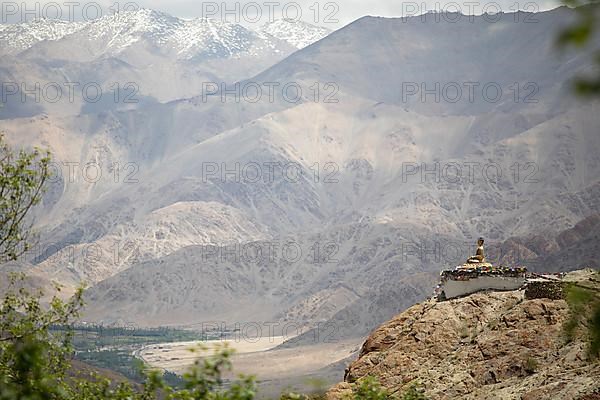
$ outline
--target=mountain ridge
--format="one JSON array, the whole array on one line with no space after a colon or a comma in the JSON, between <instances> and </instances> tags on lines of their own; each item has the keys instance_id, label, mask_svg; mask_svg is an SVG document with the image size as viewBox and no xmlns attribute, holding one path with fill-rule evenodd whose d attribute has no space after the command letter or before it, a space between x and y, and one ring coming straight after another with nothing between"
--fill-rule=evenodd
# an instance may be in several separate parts
<instances>
[{"instance_id":1,"label":"mountain ridge","mask_svg":"<svg viewBox=\"0 0 600 400\"><path fill-rule=\"evenodd\" d=\"M184 59L193 57L196 52L191 51L201 43L202 51L207 54L219 52L211 43L234 43L232 48L224 47L230 56L248 47L243 41L232 41L237 35L236 30L245 35L251 33L262 38L268 46L276 46L268 41L269 38L282 40L299 49L305 47L327 35L331 30L300 21L282 19L269 22L255 29L245 28L240 25L211 18L182 19L163 12L150 9L141 9L134 11L124 11L83 22L44 18L13 24L0 24L0 55L16 54L29 49L39 42L46 41L57 41L71 35L86 31L86 36L92 41L108 35L112 49L110 53L114 54L138 40L143 36L153 38L159 44L176 46L178 55ZM219 36L219 32L226 32L222 40ZM211 42L206 38L212 37Z\"/></svg>"}]
</instances>

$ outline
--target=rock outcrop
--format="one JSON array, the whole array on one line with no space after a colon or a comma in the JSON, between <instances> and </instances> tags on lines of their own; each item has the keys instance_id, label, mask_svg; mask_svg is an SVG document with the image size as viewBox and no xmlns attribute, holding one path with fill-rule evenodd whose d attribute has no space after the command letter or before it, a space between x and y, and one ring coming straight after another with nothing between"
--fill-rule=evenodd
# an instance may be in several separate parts
<instances>
[{"instance_id":1,"label":"rock outcrop","mask_svg":"<svg viewBox=\"0 0 600 400\"><path fill-rule=\"evenodd\" d=\"M600 363L587 360L586 344L580 339L565 345L561 334L563 323L568 316L568 306L565 301L542 298L527 300L522 291L477 293L463 298L442 302L429 301L415 305L378 328L368 337L361 350L359 358L349 366L343 383L337 385L328 392L328 399L340 399L352 389L352 384L366 376L375 376L382 385L393 393L401 394L410 382L418 382L428 399L520 399L527 400L596 398L592 396L600 392Z\"/></svg>"}]
</instances>

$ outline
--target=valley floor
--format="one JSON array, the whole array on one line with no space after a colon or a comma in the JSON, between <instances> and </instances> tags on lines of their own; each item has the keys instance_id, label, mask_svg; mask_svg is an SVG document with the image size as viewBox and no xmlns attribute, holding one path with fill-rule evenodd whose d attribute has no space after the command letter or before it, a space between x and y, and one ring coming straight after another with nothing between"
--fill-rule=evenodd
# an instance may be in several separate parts
<instances>
[{"instance_id":1,"label":"valley floor","mask_svg":"<svg viewBox=\"0 0 600 400\"><path fill-rule=\"evenodd\" d=\"M257 378L262 395L275 395L287 389L313 389L309 386L324 385L337 381L343 376L344 360L355 358L363 339L344 340L333 343L315 343L289 348L277 347L283 343L283 337L271 337L251 342L247 341L217 340L212 341L169 343L149 345L136 352L136 356L143 359L150 366L179 374L184 373L199 356L209 355L220 346L227 345L236 351L232 359L233 365L233 375L252 375ZM200 345L206 350L194 353L189 350Z\"/></svg>"}]
</instances>

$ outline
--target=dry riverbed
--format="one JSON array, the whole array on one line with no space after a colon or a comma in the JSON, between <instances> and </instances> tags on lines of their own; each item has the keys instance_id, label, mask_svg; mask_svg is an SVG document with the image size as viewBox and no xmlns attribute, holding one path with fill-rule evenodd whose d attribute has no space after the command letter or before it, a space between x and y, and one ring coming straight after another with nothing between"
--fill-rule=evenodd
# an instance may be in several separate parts
<instances>
[{"instance_id":1,"label":"dry riverbed","mask_svg":"<svg viewBox=\"0 0 600 400\"><path fill-rule=\"evenodd\" d=\"M199 358L210 355L220 346L227 345L235 350L235 354L232 359L235 375L241 374L254 375L261 382L269 382L274 383L278 381L293 382L301 382L304 377L308 377L326 369L333 364L338 363L350 357L355 357L361 343L360 340L339 341L334 343L318 343L289 348L276 348L285 341L283 337L270 337L251 342L247 341L223 340L156 344L147 346L136 352L136 356L141 358L150 366L176 373L181 374ZM191 352L192 347L197 349L199 345L203 347L203 351ZM343 374L343 367L337 366L341 371L336 370L335 374Z\"/></svg>"}]
</instances>

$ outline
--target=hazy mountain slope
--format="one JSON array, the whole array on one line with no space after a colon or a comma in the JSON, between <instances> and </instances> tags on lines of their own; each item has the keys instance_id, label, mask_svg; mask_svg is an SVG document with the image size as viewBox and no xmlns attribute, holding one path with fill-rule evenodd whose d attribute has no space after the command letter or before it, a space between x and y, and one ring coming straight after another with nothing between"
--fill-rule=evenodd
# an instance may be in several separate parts
<instances>
[{"instance_id":1,"label":"hazy mountain slope","mask_svg":"<svg viewBox=\"0 0 600 400\"><path fill-rule=\"evenodd\" d=\"M179 324L191 327L210 321L227 321L228 326L238 322L280 322L279 329L289 323L295 324L304 331L328 320L334 312L356 302L383 306L380 312L384 314L394 313L400 306L396 303L385 302L384 297L392 287L414 287L404 292L406 304L422 297L423 290L433 284L437 271L433 265L421 272L419 263L403 260L403 242L408 241L406 231L423 231L419 228L399 227L364 223L337 227L319 234L296 237L279 237L266 242L259 242L220 249L211 247L188 247L161 259L136 265L95 286L86 293L88 304L84 318L102 321L108 323L125 321L138 324ZM379 313L354 315L354 320L366 318L361 324L354 324L356 335L364 333L381 317ZM331 296L327 306L319 311L311 312L312 304L305 299ZM336 325L334 337L348 336L341 326ZM344 284L346 295L340 296L340 284ZM304 317L304 313L310 313L310 321Z\"/></svg>"},{"instance_id":2,"label":"hazy mountain slope","mask_svg":"<svg viewBox=\"0 0 600 400\"><path fill-rule=\"evenodd\" d=\"M50 149L55 161L50 191L44 200L45 206L40 212L39 221L41 225L49 224L49 228L60 224L73 209L98 206L105 194L118 189L137 189L138 183L153 184L153 167L160 171L164 170L163 165L175 154L221 132L247 123L266 114L293 106L279 100L272 103L267 100L254 104L236 103L233 99L223 103L220 97L214 96L204 100L200 97L163 104L145 105L138 110L125 112L107 110L72 117L66 116L42 115L29 118L19 118L2 121L0 125L10 143L15 146L28 146L36 144ZM65 228L51 235L54 242L76 223L67 221ZM71 215L75 221L85 219L80 210ZM123 203L118 205L124 214L131 212ZM160 208L172 204L161 200L161 205L151 205ZM114 206L108 201L102 207L110 209ZM90 162L95 164L88 171L85 166ZM125 194L117 194L116 197L122 199ZM202 173L202 167L194 172ZM97 168L101 170L96 177ZM186 175L188 171L179 171Z\"/></svg>"},{"instance_id":3,"label":"hazy mountain slope","mask_svg":"<svg viewBox=\"0 0 600 400\"><path fill-rule=\"evenodd\" d=\"M63 248L55 254L48 253L39 255L38 263L30 272L36 275L45 276L62 283L69 289L76 287L82 282L92 284L112 276L123 268L142 261L151 260L174 252L188 246L218 244L226 245L268 238L265 228L248 219L238 210L219 203L206 202L187 202L175 204L156 210L139 220L123 221L108 234L91 243L76 243Z\"/></svg>"},{"instance_id":4,"label":"hazy mountain slope","mask_svg":"<svg viewBox=\"0 0 600 400\"><path fill-rule=\"evenodd\" d=\"M491 258L505 265L526 265L531 269L537 271L566 271L583 268L598 268L598 262L595 255L597 251L597 243L600 232L600 215L593 214L580 221L571 228L565 230L555 235L535 235L528 237L513 237L491 248L489 253Z\"/></svg>"},{"instance_id":5,"label":"hazy mountain slope","mask_svg":"<svg viewBox=\"0 0 600 400\"><path fill-rule=\"evenodd\" d=\"M393 19L364 18L299 51L251 80L259 82L299 82L304 92L297 104L278 93L272 101L264 97L256 103L230 100L223 104L219 94L160 104L140 104L135 110L103 112L93 110L83 116L48 122L43 133L30 142L16 134L44 126L43 118L3 122L17 143L37 143L42 138L57 148L61 136L75 139L58 153L83 161L96 158L140 163L136 184L110 183L111 174L101 183L79 182L54 189L55 201L48 203L41 247L97 244L104 249L113 238L132 238L143 250L146 262L102 267L101 274L87 273L82 263L70 270L57 258L43 257L44 267L37 270L71 278L80 276L99 284L89 291L89 318L111 321L126 315L145 325L155 322L184 324L210 318L295 318L308 327L307 319L338 321L342 335L359 335L413 301L428 294L439 269L447 265L443 256L433 263L412 248L456 242L462 246L451 263L466 258L476 236L499 242L515 236L553 235L600 211L597 199L600 153L598 102L581 103L567 94L572 74L591 65L584 55L555 58L551 35L573 12L562 9L536 14L537 23L487 22L480 17L458 23ZM170 206L184 202L218 203L231 212L229 216L216 215L214 223L242 227L232 239L245 244L266 238L295 237L303 249L310 249L320 234L340 246L340 260L318 271L309 263L257 265L203 262L195 243L187 229L162 242L156 236L162 224L144 223L157 210L169 210L166 221L182 221ZM444 82L450 79L463 82L495 80L509 95L496 103L482 100L403 102L400 95L403 81ZM524 102L525 91L516 102L509 88L512 83L538 83L537 102ZM210 243L221 244L230 238L216 231ZM309 88L319 82L322 91L316 102ZM131 58L148 49L129 46ZM337 83L339 91L324 88L327 82ZM326 102L326 93L338 102ZM511 68L500 69L510 59ZM291 176L283 174L291 164ZM254 179L257 165L261 176ZM468 166L476 166L471 177ZM201 218L199 225L212 223Z\"/></svg>"},{"instance_id":6,"label":"hazy mountain slope","mask_svg":"<svg viewBox=\"0 0 600 400\"><path fill-rule=\"evenodd\" d=\"M363 215L379 220L404 220L427 226L434 232L458 232L463 237L473 237L479 233L496 240L529 233L532 222L542 230L558 231L569 227L597 209L593 171L588 169L582 176L579 169L565 169L573 154L590 166L596 164L598 139L592 130L583 128L597 124L590 106L574 110L512 138L481 146L462 157L454 157L442 143L445 138L463 135L471 123L467 117L428 118L390 106L376 106L360 103L351 107L347 104L325 108L320 105L307 104L259 119L247 127L234 129L197 145L166 162L170 168L157 167L145 173L140 171L138 184L128 186L79 211L71 221L71 231L95 221L110 229L112 216L131 214L131 204L144 204L136 213L146 213L178 201L213 200L237 207L276 233L310 229L323 218L334 223L348 223ZM431 170L437 158L460 164L479 163L472 179L464 172L456 184L454 175L421 180L422 162ZM286 179L280 167L270 172L265 166L273 162L281 166L292 161L302 175ZM261 166L261 180L256 182L241 170L252 162ZM310 130L301 123L308 115L319 116ZM536 145L536 153L524 151L527 143L543 141L548 145ZM403 162L416 167L412 175L402 174ZM564 135L563 124L575 119L569 135ZM223 180L224 169L234 170L237 162L239 170ZM520 176L514 176L514 163L520 163ZM53 238L68 234L62 226ZM433 137L440 137L432 143L434 149L426 149ZM573 209L573 196L578 197L578 207ZM340 171L324 169L329 163ZM526 226L521 222L526 215L530 222ZM93 211L108 207L109 213ZM483 168L489 163L492 167L484 173ZM209 174L207 165L217 171Z\"/></svg>"},{"instance_id":7,"label":"hazy mountain slope","mask_svg":"<svg viewBox=\"0 0 600 400\"><path fill-rule=\"evenodd\" d=\"M378 101L403 105L428 115L451 114L476 115L492 111L514 111L528 105L531 110L542 113L551 112L564 101L567 90L564 84L576 71L584 68L590 53L585 51L561 55L556 49L553 34L573 18L572 10L563 7L554 10L537 14L533 17L529 13L505 14L495 23L481 16L471 17L450 14L445 18L429 14L425 17L397 18L364 17L331 34L328 38L292 55L253 79L261 81L306 81L334 82L344 92ZM486 101L483 91L487 84L500 85L503 95L496 101ZM438 100L433 93L421 99L421 84L431 91L438 83ZM419 92L411 96L408 84L416 83ZM494 87L488 87L487 99L495 99ZM473 83L474 97L470 99L467 82ZM519 84L518 102L514 101L516 89L515 83ZM537 99L537 107L522 102ZM449 84L445 96L440 94L444 86ZM533 23L523 22L528 16L537 22ZM534 87L525 87L528 82L537 86L537 94ZM462 93L458 93L452 84L457 84Z\"/></svg>"}]
</instances>

